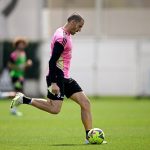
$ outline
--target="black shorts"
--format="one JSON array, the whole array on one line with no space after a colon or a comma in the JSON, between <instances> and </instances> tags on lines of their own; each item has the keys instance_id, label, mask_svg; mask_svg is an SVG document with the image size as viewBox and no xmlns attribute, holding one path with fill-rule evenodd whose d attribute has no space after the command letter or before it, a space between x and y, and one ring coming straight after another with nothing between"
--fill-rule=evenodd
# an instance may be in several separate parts
<instances>
[{"instance_id":1,"label":"black shorts","mask_svg":"<svg viewBox=\"0 0 150 150\"><path fill-rule=\"evenodd\" d=\"M47 97L52 100L63 100L65 95L67 98L72 97L70 96L77 92L81 92L82 90L78 83L73 79L71 78L67 79L63 78L57 79L57 82L56 82L58 86L60 89L60 94L55 94L55 95L51 93L50 89L49 89L51 85L51 82L49 76L46 77L46 78L48 90Z\"/></svg>"}]
</instances>

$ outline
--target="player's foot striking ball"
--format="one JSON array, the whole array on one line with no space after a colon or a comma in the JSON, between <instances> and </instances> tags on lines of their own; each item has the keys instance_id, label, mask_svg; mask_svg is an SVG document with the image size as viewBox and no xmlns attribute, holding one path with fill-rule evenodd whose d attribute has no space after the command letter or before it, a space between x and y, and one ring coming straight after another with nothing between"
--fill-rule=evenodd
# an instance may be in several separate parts
<instances>
[{"instance_id":1,"label":"player's foot striking ball","mask_svg":"<svg viewBox=\"0 0 150 150\"><path fill-rule=\"evenodd\" d=\"M75 102L80 106L81 110L81 119L84 126L86 135L86 140L88 136L88 133L92 127L92 117L91 113L90 102L88 98L84 93L82 89L78 83L73 79L70 76L70 66L72 55L72 38L71 36L77 34L75 33L80 32L84 24L84 19L78 14L73 14L67 19L67 23L64 26L57 29L52 38L51 45L49 65L49 72L47 76L46 75L47 89L47 99L32 98L24 96L23 94L19 93L15 97L12 102L11 107L17 106L21 104L24 104L31 105L37 108L52 114L58 114L60 111L63 103L64 97L65 95L68 99L69 98ZM73 113L73 109L72 112L67 112L69 113Z\"/></svg>"}]
</instances>

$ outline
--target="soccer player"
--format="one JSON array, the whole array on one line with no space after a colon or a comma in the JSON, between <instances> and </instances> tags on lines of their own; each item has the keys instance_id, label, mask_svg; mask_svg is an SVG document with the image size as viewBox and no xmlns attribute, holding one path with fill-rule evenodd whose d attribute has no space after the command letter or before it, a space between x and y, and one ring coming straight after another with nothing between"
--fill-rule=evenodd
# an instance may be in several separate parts
<instances>
[{"instance_id":1,"label":"soccer player","mask_svg":"<svg viewBox=\"0 0 150 150\"><path fill-rule=\"evenodd\" d=\"M32 62L29 58L27 61L27 57L26 54L25 49L27 45L27 43L25 39L23 38L16 38L13 43L13 45L15 49L10 55L10 58L8 63L8 67L10 70L10 76L12 80L13 85L15 92L23 92L24 79L25 73L26 68L30 67L32 64ZM22 114L22 113L18 111L17 106L13 106L15 107L11 108L11 114L19 116L23 115Z\"/></svg>"},{"instance_id":2,"label":"soccer player","mask_svg":"<svg viewBox=\"0 0 150 150\"><path fill-rule=\"evenodd\" d=\"M47 76L46 75L47 87L47 100L45 99L33 98L27 97L23 94L21 93L17 93L14 99L12 100L11 107L12 108L21 104L28 104L33 106L37 108L52 114L57 114L60 112L63 102L64 96L71 99L79 105L81 109L81 119L85 129L86 135L86 142L88 142L87 138L89 130L92 128L92 118L90 104L88 97L85 95L83 91L79 85L74 79L70 78L69 69L70 71L70 64L72 56L72 39L71 35L75 35L78 32L80 32L84 24L84 19L78 14L73 14L67 19L67 22L64 26L57 29L53 36L51 43L51 56L49 62L49 72Z\"/></svg>"}]
</instances>

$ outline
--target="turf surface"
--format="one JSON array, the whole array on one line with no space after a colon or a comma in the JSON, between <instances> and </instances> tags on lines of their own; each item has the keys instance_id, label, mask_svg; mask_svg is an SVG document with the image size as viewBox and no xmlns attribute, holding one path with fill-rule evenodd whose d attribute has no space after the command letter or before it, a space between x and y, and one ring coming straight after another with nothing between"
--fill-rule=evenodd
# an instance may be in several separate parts
<instances>
[{"instance_id":1,"label":"turf surface","mask_svg":"<svg viewBox=\"0 0 150 150\"><path fill-rule=\"evenodd\" d=\"M93 149L96 150L100 149L105 150L150 150L150 100L147 99L137 100L133 98L96 98L96 101L92 97L91 104L92 102L93 121L94 127L98 127L102 129L105 133L108 144L102 145L85 145L83 144L85 136L84 130L81 123L80 118L80 110L77 104L69 100L65 100L63 106L62 110L60 114L54 116L31 107L32 106L21 106L20 109L24 114L24 117L16 117L9 114L9 108L10 100L0 100L0 150L9 150L7 149L16 150L76 150L89 150Z\"/></svg>"}]
</instances>

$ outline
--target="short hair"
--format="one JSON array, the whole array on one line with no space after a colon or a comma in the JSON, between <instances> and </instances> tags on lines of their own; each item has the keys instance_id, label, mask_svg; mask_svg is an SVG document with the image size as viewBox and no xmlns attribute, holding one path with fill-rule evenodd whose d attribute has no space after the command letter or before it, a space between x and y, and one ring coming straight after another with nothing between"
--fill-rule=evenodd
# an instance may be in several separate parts
<instances>
[{"instance_id":1,"label":"short hair","mask_svg":"<svg viewBox=\"0 0 150 150\"><path fill-rule=\"evenodd\" d=\"M73 20L77 21L75 22L80 22L81 20L85 21L84 20L79 14L75 13L72 14L72 15L68 17L67 21L69 22Z\"/></svg>"},{"instance_id":2,"label":"short hair","mask_svg":"<svg viewBox=\"0 0 150 150\"><path fill-rule=\"evenodd\" d=\"M19 43L24 43L26 47L28 44L28 43L26 39L22 37L18 37L14 39L13 43L13 47L16 48L17 47Z\"/></svg>"}]
</instances>

